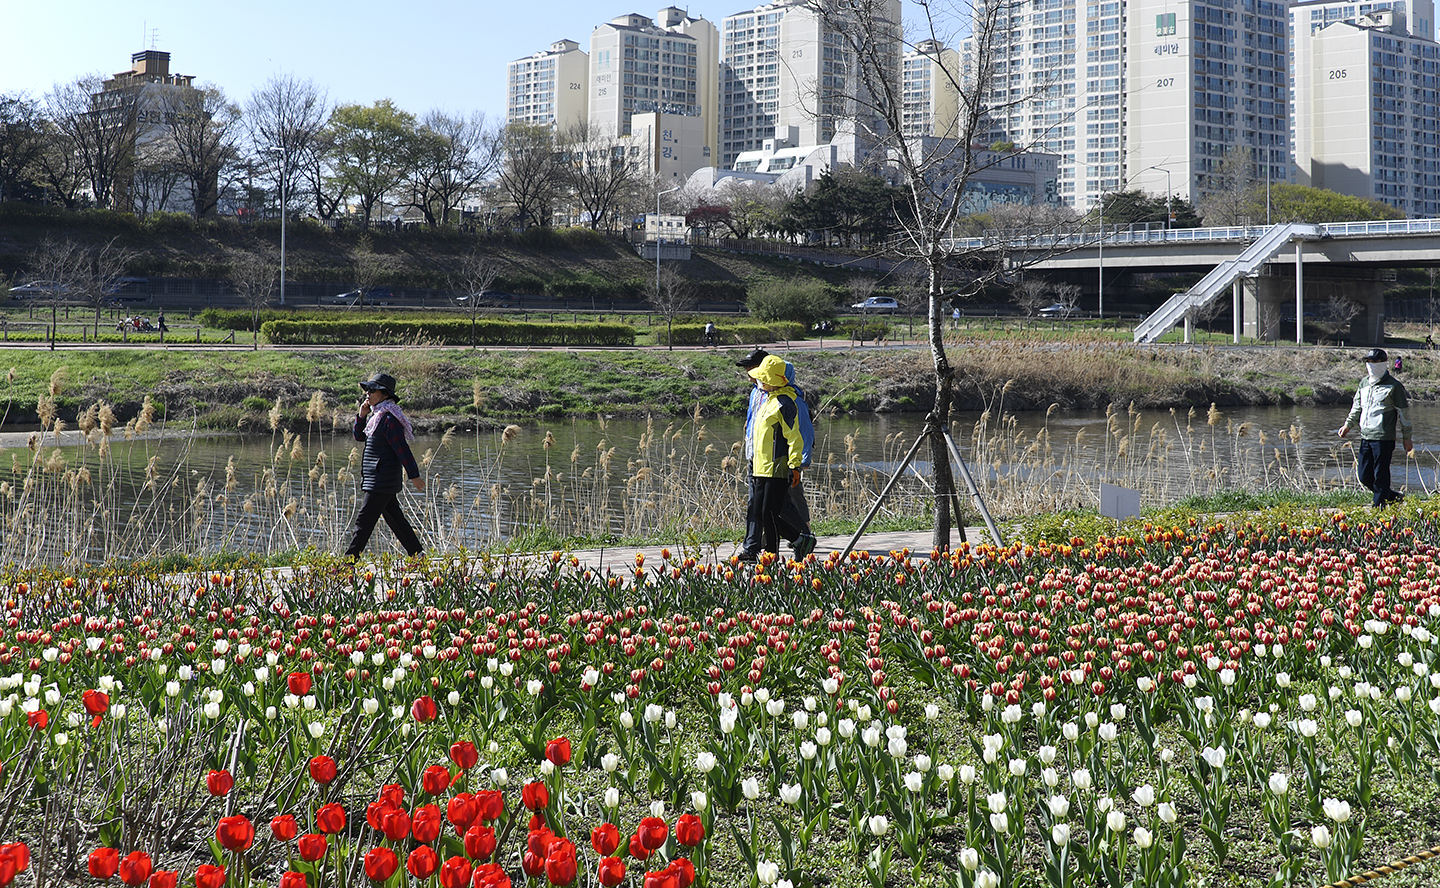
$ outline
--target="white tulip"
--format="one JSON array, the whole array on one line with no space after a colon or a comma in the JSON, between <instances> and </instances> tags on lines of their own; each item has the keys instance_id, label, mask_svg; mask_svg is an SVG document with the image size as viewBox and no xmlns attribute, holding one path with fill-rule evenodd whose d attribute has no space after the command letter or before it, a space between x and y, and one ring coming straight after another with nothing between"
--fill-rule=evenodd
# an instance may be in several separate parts
<instances>
[{"instance_id":1,"label":"white tulip","mask_svg":"<svg viewBox=\"0 0 1440 888\"><path fill-rule=\"evenodd\" d=\"M1173 804L1169 802L1161 802L1157 807L1157 815L1161 820L1167 824L1172 824L1176 822L1178 814Z\"/></svg>"},{"instance_id":2,"label":"white tulip","mask_svg":"<svg viewBox=\"0 0 1440 888\"><path fill-rule=\"evenodd\" d=\"M715 755L708 751L701 751L697 756L697 768L703 773L709 774L717 765L717 759Z\"/></svg>"},{"instance_id":3,"label":"white tulip","mask_svg":"<svg viewBox=\"0 0 1440 888\"><path fill-rule=\"evenodd\" d=\"M1049 766L1055 761L1057 755L1057 751L1056 747L1048 745L1042 745L1038 751L1038 757L1042 764Z\"/></svg>"},{"instance_id":4,"label":"white tulip","mask_svg":"<svg viewBox=\"0 0 1440 888\"><path fill-rule=\"evenodd\" d=\"M613 773L617 770L619 762L619 756L613 752L604 754L601 759L602 769L607 773Z\"/></svg>"},{"instance_id":5,"label":"white tulip","mask_svg":"<svg viewBox=\"0 0 1440 888\"><path fill-rule=\"evenodd\" d=\"M1011 775L1015 777L1023 777L1027 771L1028 765L1027 760L1023 759L1011 759L1008 764L1008 768Z\"/></svg>"},{"instance_id":6,"label":"white tulip","mask_svg":"<svg viewBox=\"0 0 1440 888\"><path fill-rule=\"evenodd\" d=\"M1271 792L1278 796L1286 795L1288 791L1288 776L1283 773L1277 772L1270 775L1268 781L1268 785Z\"/></svg>"},{"instance_id":7,"label":"white tulip","mask_svg":"<svg viewBox=\"0 0 1440 888\"><path fill-rule=\"evenodd\" d=\"M905 774L903 778L903 782L907 790L912 793L917 793L921 791L923 787L923 774L915 771L912 771Z\"/></svg>"},{"instance_id":8,"label":"white tulip","mask_svg":"<svg viewBox=\"0 0 1440 888\"><path fill-rule=\"evenodd\" d=\"M507 769L503 768L493 768L490 773L490 778L493 784L498 787L502 787L508 784L509 775Z\"/></svg>"},{"instance_id":9,"label":"white tulip","mask_svg":"<svg viewBox=\"0 0 1440 888\"><path fill-rule=\"evenodd\" d=\"M1345 719L1348 725L1353 728L1359 728L1363 721L1363 716L1360 711L1351 709L1345 712Z\"/></svg>"},{"instance_id":10,"label":"white tulip","mask_svg":"<svg viewBox=\"0 0 1440 888\"><path fill-rule=\"evenodd\" d=\"M1072 785L1078 790L1082 791L1088 791L1092 785L1092 776L1088 769L1081 768L1072 773L1071 778Z\"/></svg>"},{"instance_id":11,"label":"white tulip","mask_svg":"<svg viewBox=\"0 0 1440 888\"><path fill-rule=\"evenodd\" d=\"M1052 767L1043 769L1041 776L1042 781L1047 788L1053 789L1058 783L1058 773L1055 768Z\"/></svg>"},{"instance_id":12,"label":"white tulip","mask_svg":"<svg viewBox=\"0 0 1440 888\"><path fill-rule=\"evenodd\" d=\"M989 816L989 820L992 827L996 832L1003 833L1008 832L1008 816L1004 813L994 813Z\"/></svg>"},{"instance_id":13,"label":"white tulip","mask_svg":"<svg viewBox=\"0 0 1440 888\"><path fill-rule=\"evenodd\" d=\"M827 746L831 743L832 739L831 731L825 727L821 727L816 730L815 741L821 746Z\"/></svg>"},{"instance_id":14,"label":"white tulip","mask_svg":"<svg viewBox=\"0 0 1440 888\"><path fill-rule=\"evenodd\" d=\"M694 790L691 794L691 799L692 807L698 812L704 812L708 806L708 796L703 790Z\"/></svg>"},{"instance_id":15,"label":"white tulip","mask_svg":"<svg viewBox=\"0 0 1440 888\"><path fill-rule=\"evenodd\" d=\"M777 864L767 861L762 860L757 863L756 872L757 879L761 885L773 885L777 883L779 879L779 868Z\"/></svg>"},{"instance_id":16,"label":"white tulip","mask_svg":"<svg viewBox=\"0 0 1440 888\"><path fill-rule=\"evenodd\" d=\"M795 730L800 731L805 731L808 727L810 718L808 713L802 710L796 710L792 715L792 723Z\"/></svg>"},{"instance_id":17,"label":"white tulip","mask_svg":"<svg viewBox=\"0 0 1440 888\"><path fill-rule=\"evenodd\" d=\"M958 776L961 783L967 785L974 784L977 778L977 773L974 765L964 764L958 770Z\"/></svg>"},{"instance_id":18,"label":"white tulip","mask_svg":"<svg viewBox=\"0 0 1440 888\"><path fill-rule=\"evenodd\" d=\"M649 807L651 816L657 818L664 819L666 808L663 800L653 800Z\"/></svg>"},{"instance_id":19,"label":"white tulip","mask_svg":"<svg viewBox=\"0 0 1440 888\"><path fill-rule=\"evenodd\" d=\"M1062 823L1056 823L1051 830L1051 837L1054 844L1059 847L1063 847L1068 844L1070 837L1070 828L1068 824Z\"/></svg>"},{"instance_id":20,"label":"white tulip","mask_svg":"<svg viewBox=\"0 0 1440 888\"><path fill-rule=\"evenodd\" d=\"M1261 712L1254 715L1252 723L1260 730L1266 730L1270 725L1272 721L1270 714Z\"/></svg>"},{"instance_id":21,"label":"white tulip","mask_svg":"<svg viewBox=\"0 0 1440 888\"><path fill-rule=\"evenodd\" d=\"M1318 824L1312 828L1311 833L1312 843L1321 850L1328 849L1332 842L1332 836L1327 826L1323 824Z\"/></svg>"},{"instance_id":22,"label":"white tulip","mask_svg":"<svg viewBox=\"0 0 1440 888\"><path fill-rule=\"evenodd\" d=\"M818 748L814 742L810 741L803 741L799 747L799 753L802 759L806 761L810 761L814 759L818 752Z\"/></svg>"},{"instance_id":23,"label":"white tulip","mask_svg":"<svg viewBox=\"0 0 1440 888\"><path fill-rule=\"evenodd\" d=\"M604 807L611 809L618 807L620 800L620 794L618 788L613 786L607 788L604 794L603 801Z\"/></svg>"},{"instance_id":24,"label":"white tulip","mask_svg":"<svg viewBox=\"0 0 1440 888\"><path fill-rule=\"evenodd\" d=\"M742 782L742 793L747 800L754 801L759 798L760 790L757 777L745 778Z\"/></svg>"},{"instance_id":25,"label":"white tulip","mask_svg":"<svg viewBox=\"0 0 1440 888\"><path fill-rule=\"evenodd\" d=\"M1120 810L1112 810L1107 814L1106 823L1108 829L1114 832L1121 832L1125 829L1126 821L1125 815Z\"/></svg>"},{"instance_id":26,"label":"white tulip","mask_svg":"<svg viewBox=\"0 0 1440 888\"><path fill-rule=\"evenodd\" d=\"M375 697L365 698L362 702L362 710L366 716L375 716L379 709L379 701Z\"/></svg>"},{"instance_id":27,"label":"white tulip","mask_svg":"<svg viewBox=\"0 0 1440 888\"><path fill-rule=\"evenodd\" d=\"M979 862L979 857L977 849L966 847L961 850L959 857L961 865L968 871L974 872L978 866Z\"/></svg>"},{"instance_id":28,"label":"white tulip","mask_svg":"<svg viewBox=\"0 0 1440 888\"><path fill-rule=\"evenodd\" d=\"M1327 798L1322 801L1322 808L1326 816L1337 823L1345 823L1351 818L1351 809L1348 802L1332 798Z\"/></svg>"},{"instance_id":29,"label":"white tulip","mask_svg":"<svg viewBox=\"0 0 1440 888\"><path fill-rule=\"evenodd\" d=\"M914 759L914 765L917 770L923 773L929 771L933 765L930 756L922 753L917 755Z\"/></svg>"},{"instance_id":30,"label":"white tulip","mask_svg":"<svg viewBox=\"0 0 1440 888\"><path fill-rule=\"evenodd\" d=\"M976 874L974 884L975 888L998 888L1000 883L999 876L988 870L982 870Z\"/></svg>"},{"instance_id":31,"label":"white tulip","mask_svg":"<svg viewBox=\"0 0 1440 888\"><path fill-rule=\"evenodd\" d=\"M324 735L325 729L324 722L310 722L307 726L308 732L312 738L318 739Z\"/></svg>"},{"instance_id":32,"label":"white tulip","mask_svg":"<svg viewBox=\"0 0 1440 888\"><path fill-rule=\"evenodd\" d=\"M1008 804L1008 799L1006 793L1002 791L998 791L987 795L986 800L990 811L994 813L1000 813L1005 811Z\"/></svg>"},{"instance_id":33,"label":"white tulip","mask_svg":"<svg viewBox=\"0 0 1440 888\"><path fill-rule=\"evenodd\" d=\"M1309 712L1313 712L1317 705L1317 699L1315 695L1307 693L1299 696L1298 703L1302 711Z\"/></svg>"},{"instance_id":34,"label":"white tulip","mask_svg":"<svg viewBox=\"0 0 1440 888\"><path fill-rule=\"evenodd\" d=\"M887 817L881 814L870 816L867 820L867 825L871 834L876 837L884 836L888 832L889 826L889 822Z\"/></svg>"},{"instance_id":35,"label":"white tulip","mask_svg":"<svg viewBox=\"0 0 1440 888\"><path fill-rule=\"evenodd\" d=\"M1144 850L1150 848L1153 843L1153 836L1149 830L1138 825L1134 830L1132 835L1135 843L1140 849Z\"/></svg>"},{"instance_id":36,"label":"white tulip","mask_svg":"<svg viewBox=\"0 0 1440 888\"><path fill-rule=\"evenodd\" d=\"M1061 819L1069 815L1070 805L1068 798L1059 794L1048 797L1047 806L1053 818Z\"/></svg>"},{"instance_id":37,"label":"white tulip","mask_svg":"<svg viewBox=\"0 0 1440 888\"><path fill-rule=\"evenodd\" d=\"M1153 787L1149 784L1144 784L1136 789L1132 795L1132 800L1137 805L1143 808L1148 807L1154 804L1156 800L1156 793Z\"/></svg>"}]
</instances>

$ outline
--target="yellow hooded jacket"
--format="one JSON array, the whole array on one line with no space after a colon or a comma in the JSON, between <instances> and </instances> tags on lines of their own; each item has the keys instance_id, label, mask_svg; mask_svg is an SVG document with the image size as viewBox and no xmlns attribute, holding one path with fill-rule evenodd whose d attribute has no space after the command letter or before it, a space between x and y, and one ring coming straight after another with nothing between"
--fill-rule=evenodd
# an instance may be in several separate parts
<instances>
[{"instance_id":1,"label":"yellow hooded jacket","mask_svg":"<svg viewBox=\"0 0 1440 888\"><path fill-rule=\"evenodd\" d=\"M795 388L788 386L771 391L756 412L752 432L752 474L756 477L772 478L789 476L790 470L801 467L803 456L803 441L799 428Z\"/></svg>"}]
</instances>

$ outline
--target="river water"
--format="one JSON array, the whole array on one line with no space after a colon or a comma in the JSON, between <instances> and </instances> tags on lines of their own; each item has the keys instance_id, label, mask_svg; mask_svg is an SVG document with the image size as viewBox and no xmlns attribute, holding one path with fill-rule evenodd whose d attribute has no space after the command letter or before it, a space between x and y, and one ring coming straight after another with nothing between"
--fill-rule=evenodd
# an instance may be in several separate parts
<instances>
[{"instance_id":1,"label":"river water","mask_svg":"<svg viewBox=\"0 0 1440 888\"><path fill-rule=\"evenodd\" d=\"M347 429L263 438L207 437L172 427L157 437L54 447L48 438L34 447L10 439L11 477L0 484L0 515L7 524L0 555L5 561L54 563L231 551L275 552L308 547L331 552L343 550L356 500L358 450ZM522 544L541 547L551 538L672 535L677 541L721 526L740 534L746 489L737 449L743 433L741 418L715 417L699 420L586 420L519 424L509 430L420 437L413 445L429 483L425 495L406 493L404 503L432 551ZM1138 490L1146 507L1227 489L1310 491L1355 484L1353 441L1342 442L1334 433L1347 411L1342 407L1289 407L1139 414L1068 411L955 416L951 431L991 510L1003 515L1097 508L1100 481ZM915 439L924 419L915 413L818 419L814 466L804 477L815 517L864 515ZM1415 406L1416 459L1395 459L1395 486L1414 492L1434 489L1440 454L1440 404ZM887 502L885 513L921 514L930 499L926 446ZM372 552L394 546L383 527L372 541Z\"/></svg>"}]
</instances>

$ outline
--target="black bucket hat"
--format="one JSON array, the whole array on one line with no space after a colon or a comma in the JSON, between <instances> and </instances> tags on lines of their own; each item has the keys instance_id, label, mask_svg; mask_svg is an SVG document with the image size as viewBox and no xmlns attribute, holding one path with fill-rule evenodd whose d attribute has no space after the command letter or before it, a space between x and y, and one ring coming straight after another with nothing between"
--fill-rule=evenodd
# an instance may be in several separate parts
<instances>
[{"instance_id":1,"label":"black bucket hat","mask_svg":"<svg viewBox=\"0 0 1440 888\"><path fill-rule=\"evenodd\" d=\"M367 379L359 383L361 389L367 391L383 391L391 398L398 401L398 397L395 393L396 381L392 375L376 372Z\"/></svg>"},{"instance_id":2,"label":"black bucket hat","mask_svg":"<svg viewBox=\"0 0 1440 888\"><path fill-rule=\"evenodd\" d=\"M1377 348L1371 348L1364 356L1363 360L1367 363L1385 362L1389 359L1384 349Z\"/></svg>"},{"instance_id":3,"label":"black bucket hat","mask_svg":"<svg viewBox=\"0 0 1440 888\"><path fill-rule=\"evenodd\" d=\"M765 349L757 347L745 356L735 362L738 367L748 370L758 367L769 354Z\"/></svg>"}]
</instances>

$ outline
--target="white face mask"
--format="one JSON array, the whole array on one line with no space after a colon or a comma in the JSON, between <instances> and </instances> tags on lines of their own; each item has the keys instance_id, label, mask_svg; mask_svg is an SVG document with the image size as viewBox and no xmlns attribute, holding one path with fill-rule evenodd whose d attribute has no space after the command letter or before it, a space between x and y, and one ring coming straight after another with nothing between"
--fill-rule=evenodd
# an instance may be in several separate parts
<instances>
[{"instance_id":1,"label":"white face mask","mask_svg":"<svg viewBox=\"0 0 1440 888\"><path fill-rule=\"evenodd\" d=\"M1369 377L1373 380L1377 380L1384 376L1387 370L1386 362L1381 361L1379 362L1367 362L1366 367Z\"/></svg>"}]
</instances>

